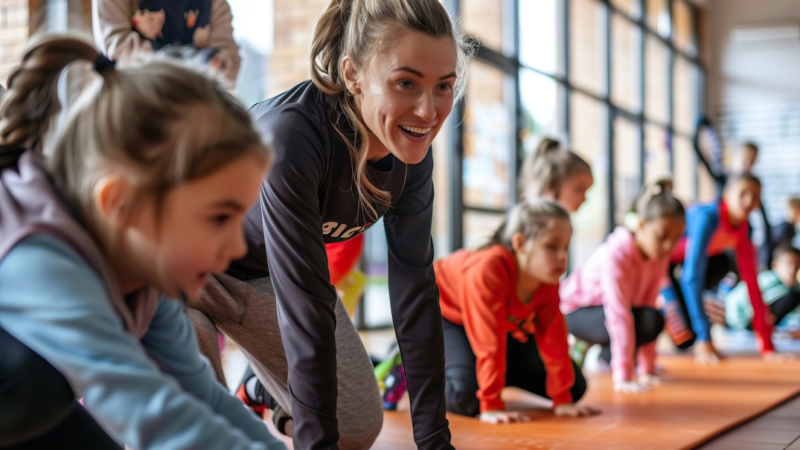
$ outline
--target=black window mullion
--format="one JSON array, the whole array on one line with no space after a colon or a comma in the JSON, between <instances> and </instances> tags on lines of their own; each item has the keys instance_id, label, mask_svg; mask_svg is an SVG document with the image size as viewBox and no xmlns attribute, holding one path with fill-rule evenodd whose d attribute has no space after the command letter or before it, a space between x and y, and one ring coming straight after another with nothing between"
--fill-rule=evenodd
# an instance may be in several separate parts
<instances>
[{"instance_id":1,"label":"black window mullion","mask_svg":"<svg viewBox=\"0 0 800 450\"><path fill-rule=\"evenodd\" d=\"M613 124L615 116L615 109L611 107L611 101L610 103L612 82L611 57L611 12L608 4L605 4L604 13L604 27L605 49L604 62L605 94L608 101L606 108L606 147L608 163L607 172L608 179L607 194L608 219L607 226L607 233L611 233L615 226L615 191L614 187L615 173L615 167L614 129Z\"/></svg>"}]
</instances>

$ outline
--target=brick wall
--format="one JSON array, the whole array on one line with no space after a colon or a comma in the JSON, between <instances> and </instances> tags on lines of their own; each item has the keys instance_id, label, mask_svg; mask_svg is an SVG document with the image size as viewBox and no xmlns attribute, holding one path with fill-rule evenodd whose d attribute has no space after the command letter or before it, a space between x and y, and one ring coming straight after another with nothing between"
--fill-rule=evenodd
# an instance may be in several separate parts
<instances>
[{"instance_id":1,"label":"brick wall","mask_svg":"<svg viewBox=\"0 0 800 450\"><path fill-rule=\"evenodd\" d=\"M309 59L311 42L314 28L319 17L328 4L330 0L274 0L274 51L270 59L268 96L273 96L286 90L300 82L310 78L310 64Z\"/></svg>"},{"instance_id":2,"label":"brick wall","mask_svg":"<svg viewBox=\"0 0 800 450\"><path fill-rule=\"evenodd\" d=\"M29 6L27 0L0 0L0 84L6 86L9 75L19 63L24 45L28 37L29 31Z\"/></svg>"}]
</instances>

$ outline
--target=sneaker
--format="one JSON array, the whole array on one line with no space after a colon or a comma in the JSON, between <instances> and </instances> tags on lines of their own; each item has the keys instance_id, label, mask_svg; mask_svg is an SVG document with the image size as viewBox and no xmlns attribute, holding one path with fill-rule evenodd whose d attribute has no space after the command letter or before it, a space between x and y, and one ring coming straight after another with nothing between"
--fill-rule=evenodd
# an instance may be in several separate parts
<instances>
[{"instance_id":1,"label":"sneaker","mask_svg":"<svg viewBox=\"0 0 800 450\"><path fill-rule=\"evenodd\" d=\"M264 414L270 407L266 404L258 404L251 400L247 394L245 388L245 383L242 383L236 393L236 397L242 400L245 405L250 409L259 417L263 418ZM261 382L257 382L259 386Z\"/></svg>"}]
</instances>

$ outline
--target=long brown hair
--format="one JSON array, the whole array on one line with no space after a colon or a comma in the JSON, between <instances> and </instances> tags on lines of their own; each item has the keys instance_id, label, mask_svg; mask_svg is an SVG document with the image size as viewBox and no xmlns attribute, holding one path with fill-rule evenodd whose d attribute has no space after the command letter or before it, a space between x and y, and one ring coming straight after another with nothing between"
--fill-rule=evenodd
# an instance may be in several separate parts
<instances>
[{"instance_id":1,"label":"long brown hair","mask_svg":"<svg viewBox=\"0 0 800 450\"><path fill-rule=\"evenodd\" d=\"M342 62L345 56L349 56L358 68L368 67L369 62L391 38L392 34L399 28L418 31L435 38L442 37L451 37L457 50L457 76L454 88L455 100L463 95L467 79L467 65L476 48L476 42L462 34L458 26L452 22L445 8L436 0L331 0L327 9L317 23L312 43L311 60L311 77L316 86L330 97L335 110L342 112L345 120L354 131L354 136L350 136L337 127L337 131L347 144L354 162L355 186L361 204L372 219L376 219L378 208L388 206L391 201L390 194L377 186L366 176L368 142L364 137L368 135L368 129L359 112L352 94L348 91L342 71Z\"/></svg>"},{"instance_id":2,"label":"long brown hair","mask_svg":"<svg viewBox=\"0 0 800 450\"><path fill-rule=\"evenodd\" d=\"M47 166L54 180L79 217L91 227L93 211L92 191L97 181L109 171L118 171L132 184L134 193L123 214L130 212L141 199L152 194L159 203L168 190L182 183L206 176L240 157L252 155L266 162L270 157L270 150L262 142L246 110L216 83L199 73L175 62L153 59L138 67L115 68L84 38L68 35L38 35L29 41L20 66L10 77L8 90L0 99L0 164L10 165L23 150L42 151L43 141L61 107L57 98L56 83L63 70L73 62L104 63L100 75L102 79L83 92L62 127L56 131L53 142L47 145Z\"/></svg>"}]
</instances>

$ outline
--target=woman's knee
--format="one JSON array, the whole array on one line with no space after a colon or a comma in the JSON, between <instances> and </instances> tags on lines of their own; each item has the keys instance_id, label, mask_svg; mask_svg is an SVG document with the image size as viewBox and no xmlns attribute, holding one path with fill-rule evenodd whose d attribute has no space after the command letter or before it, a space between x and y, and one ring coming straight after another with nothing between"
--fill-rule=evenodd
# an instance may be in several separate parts
<instances>
[{"instance_id":1,"label":"woman's knee","mask_svg":"<svg viewBox=\"0 0 800 450\"><path fill-rule=\"evenodd\" d=\"M340 402L347 402L347 408L338 408L337 415L340 435L338 445L341 450L365 450L371 448L381 431L383 423L383 404L376 382L375 389L367 389L350 393L355 397L345 394L340 388Z\"/></svg>"}]
</instances>

